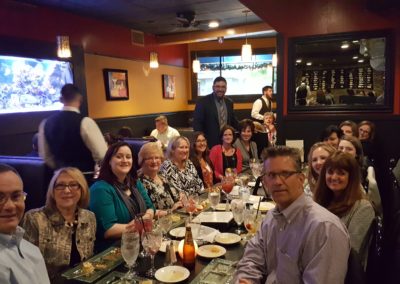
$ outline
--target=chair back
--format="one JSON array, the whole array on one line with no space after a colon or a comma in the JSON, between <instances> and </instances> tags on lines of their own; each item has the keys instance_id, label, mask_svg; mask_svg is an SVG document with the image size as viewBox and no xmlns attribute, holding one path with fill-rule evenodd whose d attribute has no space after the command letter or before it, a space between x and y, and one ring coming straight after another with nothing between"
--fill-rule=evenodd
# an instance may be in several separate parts
<instances>
[{"instance_id":1,"label":"chair back","mask_svg":"<svg viewBox=\"0 0 400 284\"><path fill-rule=\"evenodd\" d=\"M361 263L358 253L353 249L351 249L350 252L348 260L348 267L346 276L344 284L365 284L367 283L366 279L366 275L362 266Z\"/></svg>"},{"instance_id":2,"label":"chair back","mask_svg":"<svg viewBox=\"0 0 400 284\"><path fill-rule=\"evenodd\" d=\"M382 278L383 249L384 233L383 220L381 216L377 215L373 221L370 228L371 232L370 245L369 245L367 266L366 269L366 274L368 279L368 283L378 283Z\"/></svg>"}]
</instances>

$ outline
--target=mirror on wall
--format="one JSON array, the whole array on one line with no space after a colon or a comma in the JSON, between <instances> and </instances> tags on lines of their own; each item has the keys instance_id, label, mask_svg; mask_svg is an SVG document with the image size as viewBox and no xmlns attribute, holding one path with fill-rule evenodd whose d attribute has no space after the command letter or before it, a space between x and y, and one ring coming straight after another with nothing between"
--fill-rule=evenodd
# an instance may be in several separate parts
<instances>
[{"instance_id":1,"label":"mirror on wall","mask_svg":"<svg viewBox=\"0 0 400 284\"><path fill-rule=\"evenodd\" d=\"M289 65L288 108L289 112L322 111L390 111L392 107L393 86L391 60L393 54L391 37L389 31L340 34L312 37L294 38L289 40Z\"/></svg>"}]
</instances>

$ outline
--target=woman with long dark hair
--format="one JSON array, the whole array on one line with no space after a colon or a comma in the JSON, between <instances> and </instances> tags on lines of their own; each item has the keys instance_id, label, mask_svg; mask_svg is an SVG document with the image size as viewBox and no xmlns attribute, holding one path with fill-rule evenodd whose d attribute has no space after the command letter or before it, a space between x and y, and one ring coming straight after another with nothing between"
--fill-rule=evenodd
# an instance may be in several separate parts
<instances>
[{"instance_id":1,"label":"woman with long dark hair","mask_svg":"<svg viewBox=\"0 0 400 284\"><path fill-rule=\"evenodd\" d=\"M214 167L209 157L209 151L206 138L203 132L195 132L193 136L193 141L191 144L190 155L190 159L194 165L200 178L202 179L205 188L209 188L213 186L214 182Z\"/></svg>"},{"instance_id":2,"label":"woman with long dark hair","mask_svg":"<svg viewBox=\"0 0 400 284\"><path fill-rule=\"evenodd\" d=\"M97 222L97 234L98 246L107 245L111 244L114 240L120 238L123 232L131 227L134 227L134 220L136 216L140 216L144 219L152 219L154 214L154 207L145 189L141 183L136 181L136 171L133 167L133 152L129 144L125 142L117 142L109 147L103 160L100 171L98 181L90 187L90 192L91 196L90 203L90 209L95 213Z\"/></svg>"}]
</instances>

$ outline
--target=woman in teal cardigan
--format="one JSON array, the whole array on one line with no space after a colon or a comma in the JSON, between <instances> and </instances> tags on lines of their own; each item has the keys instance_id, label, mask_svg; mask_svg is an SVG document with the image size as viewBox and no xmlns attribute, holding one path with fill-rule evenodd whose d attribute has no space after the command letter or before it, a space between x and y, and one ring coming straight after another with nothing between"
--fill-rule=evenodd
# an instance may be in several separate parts
<instances>
[{"instance_id":1,"label":"woman in teal cardigan","mask_svg":"<svg viewBox=\"0 0 400 284\"><path fill-rule=\"evenodd\" d=\"M120 238L123 232L128 229L134 227L134 221L136 216L141 215L143 219L152 219L154 215L154 206L141 182L136 182L135 176L135 171L133 167L133 153L129 145L124 142L119 142L110 146L103 160L99 176L98 181L91 186L90 191L90 209L95 213L97 222L97 235L96 248L103 249L112 244L115 240Z\"/></svg>"}]
</instances>

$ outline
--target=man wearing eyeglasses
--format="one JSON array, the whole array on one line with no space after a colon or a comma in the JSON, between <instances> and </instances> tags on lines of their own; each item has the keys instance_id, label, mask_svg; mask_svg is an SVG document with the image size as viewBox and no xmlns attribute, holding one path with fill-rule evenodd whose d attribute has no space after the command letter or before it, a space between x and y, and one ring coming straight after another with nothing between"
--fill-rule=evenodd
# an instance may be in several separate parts
<instances>
[{"instance_id":1,"label":"man wearing eyeglasses","mask_svg":"<svg viewBox=\"0 0 400 284\"><path fill-rule=\"evenodd\" d=\"M43 284L50 283L47 272L44 260L39 248L23 239L24 230L18 225L23 216L25 208L25 200L26 194L23 190L23 184L19 175L15 169L4 164L0 164L0 283L23 284L27 283L34 284Z\"/></svg>"},{"instance_id":2,"label":"man wearing eyeglasses","mask_svg":"<svg viewBox=\"0 0 400 284\"><path fill-rule=\"evenodd\" d=\"M276 204L275 208L267 213L260 228L255 237L248 242L244 255L237 267L237 271L235 275L235 283L318 283L331 284L344 283L350 249L349 235L345 227L337 217L305 195L303 189L304 176L301 171L301 163L299 151L292 148L279 146L281 147L269 148L264 152L264 167L263 182Z\"/></svg>"}]
</instances>

